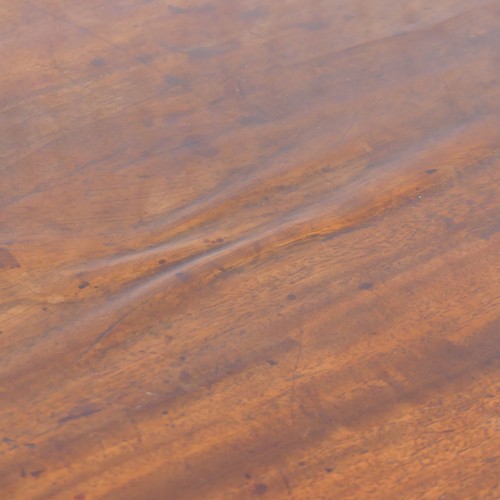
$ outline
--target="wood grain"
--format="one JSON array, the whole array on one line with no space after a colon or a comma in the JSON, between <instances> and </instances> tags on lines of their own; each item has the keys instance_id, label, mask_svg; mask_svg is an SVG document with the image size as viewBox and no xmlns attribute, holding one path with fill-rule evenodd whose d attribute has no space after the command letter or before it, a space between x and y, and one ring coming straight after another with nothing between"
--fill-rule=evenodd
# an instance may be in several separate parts
<instances>
[{"instance_id":1,"label":"wood grain","mask_svg":"<svg viewBox=\"0 0 500 500\"><path fill-rule=\"evenodd\" d=\"M499 3L477 0L155 0L19 0L0 4L0 488L4 499L344 499L499 499L500 237Z\"/></svg>"}]
</instances>

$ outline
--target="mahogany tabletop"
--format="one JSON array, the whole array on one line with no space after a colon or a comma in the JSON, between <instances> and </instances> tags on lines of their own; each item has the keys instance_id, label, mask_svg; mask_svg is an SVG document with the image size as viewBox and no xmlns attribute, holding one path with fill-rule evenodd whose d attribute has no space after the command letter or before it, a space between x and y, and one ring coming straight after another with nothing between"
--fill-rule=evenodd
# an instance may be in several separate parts
<instances>
[{"instance_id":1,"label":"mahogany tabletop","mask_svg":"<svg viewBox=\"0 0 500 500\"><path fill-rule=\"evenodd\" d=\"M0 6L0 492L1 499L137 500L286 499L498 499L500 471L500 4L490 0L4 0Z\"/></svg>"}]
</instances>

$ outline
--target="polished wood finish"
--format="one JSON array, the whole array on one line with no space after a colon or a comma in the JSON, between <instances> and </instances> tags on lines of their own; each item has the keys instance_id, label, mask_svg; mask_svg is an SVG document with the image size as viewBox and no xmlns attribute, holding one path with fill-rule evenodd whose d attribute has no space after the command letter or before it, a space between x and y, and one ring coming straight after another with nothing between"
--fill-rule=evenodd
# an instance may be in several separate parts
<instances>
[{"instance_id":1,"label":"polished wood finish","mask_svg":"<svg viewBox=\"0 0 500 500\"><path fill-rule=\"evenodd\" d=\"M156 0L21 0L1 3L0 182L0 353L0 487L3 499L324 499L499 498L500 457L499 406L500 312L499 3L476 0Z\"/></svg>"}]
</instances>

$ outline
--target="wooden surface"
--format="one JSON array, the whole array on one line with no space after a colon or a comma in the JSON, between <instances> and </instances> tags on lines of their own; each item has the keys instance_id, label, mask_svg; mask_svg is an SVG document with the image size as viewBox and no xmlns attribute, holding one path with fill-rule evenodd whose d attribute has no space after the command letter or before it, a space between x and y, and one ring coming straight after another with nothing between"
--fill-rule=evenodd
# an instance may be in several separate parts
<instances>
[{"instance_id":1,"label":"wooden surface","mask_svg":"<svg viewBox=\"0 0 500 500\"><path fill-rule=\"evenodd\" d=\"M2 499L314 499L498 499L500 470L500 318L499 3L476 0L5 0L0 3L0 487Z\"/></svg>"}]
</instances>

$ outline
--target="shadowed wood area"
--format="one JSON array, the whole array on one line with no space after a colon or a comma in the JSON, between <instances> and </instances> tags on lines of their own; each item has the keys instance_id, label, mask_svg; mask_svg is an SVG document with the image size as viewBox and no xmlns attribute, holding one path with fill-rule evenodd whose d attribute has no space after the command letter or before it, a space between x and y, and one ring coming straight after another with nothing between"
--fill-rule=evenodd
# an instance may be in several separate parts
<instances>
[{"instance_id":1,"label":"shadowed wood area","mask_svg":"<svg viewBox=\"0 0 500 500\"><path fill-rule=\"evenodd\" d=\"M500 499L500 158L500 8L498 2L471 0L3 0L0 5L0 495L4 500L180 499Z\"/></svg>"}]
</instances>

